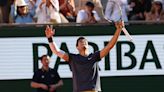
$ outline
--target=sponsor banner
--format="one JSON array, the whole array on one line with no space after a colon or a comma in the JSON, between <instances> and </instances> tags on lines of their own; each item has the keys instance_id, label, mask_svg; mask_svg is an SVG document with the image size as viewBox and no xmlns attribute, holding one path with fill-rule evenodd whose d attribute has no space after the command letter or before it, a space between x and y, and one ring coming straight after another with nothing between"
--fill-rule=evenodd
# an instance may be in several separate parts
<instances>
[{"instance_id":1,"label":"sponsor banner","mask_svg":"<svg viewBox=\"0 0 164 92\"><path fill-rule=\"evenodd\" d=\"M141 35L133 36L133 42L129 42L123 35L119 37L119 39L117 43L107 56L102 59L99 63L100 69L100 74L102 77L107 76L126 76L149 75L164 75L164 36L162 35ZM72 77L72 74L70 70L69 65L65 63L62 59L59 59L56 55L52 54L49 48L47 40L45 37L20 37L18 38L1 38L0 41L1 45L0 46L0 80L11 79L31 79L33 75L34 70L41 67L41 64L39 58L40 57L44 54L50 53L51 57L51 60L50 67L58 69L60 76L64 78L68 78ZM56 42L59 47L65 51L72 53L79 53L76 49L76 40L79 36L65 36L63 37L54 37L54 41ZM92 52L103 49L104 47L111 38L113 36L84 36L88 39L89 43L89 51ZM62 62L60 64L56 63L58 62ZM38 65L40 67L35 67Z\"/></svg>"}]
</instances>

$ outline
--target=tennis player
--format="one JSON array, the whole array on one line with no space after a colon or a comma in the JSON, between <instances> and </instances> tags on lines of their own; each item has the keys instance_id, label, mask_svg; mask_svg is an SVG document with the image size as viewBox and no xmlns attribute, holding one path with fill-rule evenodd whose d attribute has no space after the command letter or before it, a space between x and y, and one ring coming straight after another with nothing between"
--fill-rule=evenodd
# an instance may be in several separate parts
<instances>
[{"instance_id":1,"label":"tennis player","mask_svg":"<svg viewBox=\"0 0 164 92\"><path fill-rule=\"evenodd\" d=\"M116 31L114 35L111 40L109 40L108 44L101 50L94 53L89 53L88 43L87 39L83 37L79 37L77 40L76 45L76 47L79 52L79 54L68 53L64 53L66 52L60 50L57 46L55 42L53 42L53 36L55 33L48 25L45 31L46 37L48 38L50 49L51 47L52 52L69 63L72 70L73 78L73 92L99 92L101 91L100 78L98 70L99 70L98 63L101 59L101 58L105 57L114 46L116 43L121 32L122 28L124 25L125 24L121 21L122 22L115 23Z\"/></svg>"}]
</instances>

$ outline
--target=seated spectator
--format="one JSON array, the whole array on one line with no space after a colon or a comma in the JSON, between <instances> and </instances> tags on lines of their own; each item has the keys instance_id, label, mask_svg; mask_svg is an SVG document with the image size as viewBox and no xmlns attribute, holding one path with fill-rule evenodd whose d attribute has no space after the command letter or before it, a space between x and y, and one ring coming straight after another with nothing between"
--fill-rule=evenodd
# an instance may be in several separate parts
<instances>
[{"instance_id":1,"label":"seated spectator","mask_svg":"<svg viewBox=\"0 0 164 92\"><path fill-rule=\"evenodd\" d=\"M160 0L154 0L152 4L151 10L146 16L146 20L149 21L157 21L164 20L164 12L162 4L162 1Z\"/></svg>"},{"instance_id":2,"label":"seated spectator","mask_svg":"<svg viewBox=\"0 0 164 92\"><path fill-rule=\"evenodd\" d=\"M85 9L81 10L78 12L76 22L79 23L96 23L100 21L100 18L97 13L94 9L94 4L93 3L88 1L85 6Z\"/></svg>"},{"instance_id":3,"label":"seated spectator","mask_svg":"<svg viewBox=\"0 0 164 92\"><path fill-rule=\"evenodd\" d=\"M70 5L73 4L70 2L74 0L59 0L60 12L61 13L62 13L69 22L75 22L76 17L75 10L73 6L74 5Z\"/></svg>"},{"instance_id":4,"label":"seated spectator","mask_svg":"<svg viewBox=\"0 0 164 92\"><path fill-rule=\"evenodd\" d=\"M127 11L129 11L128 6L128 1L126 0L117 0L118 2L115 1L115 0L108 0L106 7L105 13L105 17L111 20L119 20L120 18L120 16L118 16L119 9L118 5L115 4L118 3L120 6L122 10L122 12L123 18L121 18L125 21L123 22L128 22Z\"/></svg>"},{"instance_id":5,"label":"seated spectator","mask_svg":"<svg viewBox=\"0 0 164 92\"><path fill-rule=\"evenodd\" d=\"M33 21L33 17L35 14L35 7L33 7L30 11L28 5L24 0L15 0L13 4L11 6L11 10L10 14L12 18L15 23L32 23Z\"/></svg>"},{"instance_id":6,"label":"seated spectator","mask_svg":"<svg viewBox=\"0 0 164 92\"><path fill-rule=\"evenodd\" d=\"M129 6L130 5L132 9L129 13L128 16L129 20L145 20L144 14L144 7L143 6L145 5L142 5L142 0L130 0ZM142 6L143 8L141 8Z\"/></svg>"},{"instance_id":7,"label":"seated spectator","mask_svg":"<svg viewBox=\"0 0 164 92\"><path fill-rule=\"evenodd\" d=\"M36 16L35 16L37 19L37 23L61 23L61 18L59 12L59 4L58 0L42 0L42 1L38 7L37 6L36 12Z\"/></svg>"},{"instance_id":8,"label":"seated spectator","mask_svg":"<svg viewBox=\"0 0 164 92\"><path fill-rule=\"evenodd\" d=\"M101 1L102 0L74 0L75 2L75 8L76 10L74 11L78 12L80 10L85 8L85 5L87 1L93 2L95 6L94 10L96 11L101 19L102 21L104 19L104 15L103 8Z\"/></svg>"},{"instance_id":9,"label":"seated spectator","mask_svg":"<svg viewBox=\"0 0 164 92\"><path fill-rule=\"evenodd\" d=\"M143 6L143 11L146 12L150 12L152 4L152 0L141 0L141 6Z\"/></svg>"}]
</instances>

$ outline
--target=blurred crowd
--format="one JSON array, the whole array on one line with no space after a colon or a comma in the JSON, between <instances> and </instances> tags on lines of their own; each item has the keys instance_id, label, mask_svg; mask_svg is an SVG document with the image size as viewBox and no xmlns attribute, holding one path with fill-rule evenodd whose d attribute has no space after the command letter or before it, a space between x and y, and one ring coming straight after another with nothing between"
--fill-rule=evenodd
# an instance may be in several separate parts
<instances>
[{"instance_id":1,"label":"blurred crowd","mask_svg":"<svg viewBox=\"0 0 164 92\"><path fill-rule=\"evenodd\" d=\"M42 23L40 24L47 23L68 23L72 22L81 23L102 23L106 22L105 18L107 18L111 20L115 20L119 17L118 14L118 7L115 2L120 5L120 6L122 10L122 19L126 22L133 20L138 21L136 20L149 21L160 21L164 20L164 0L108 0L104 0L106 5L102 5L102 1L100 0L1 0L0 5L0 23Z\"/></svg>"}]
</instances>

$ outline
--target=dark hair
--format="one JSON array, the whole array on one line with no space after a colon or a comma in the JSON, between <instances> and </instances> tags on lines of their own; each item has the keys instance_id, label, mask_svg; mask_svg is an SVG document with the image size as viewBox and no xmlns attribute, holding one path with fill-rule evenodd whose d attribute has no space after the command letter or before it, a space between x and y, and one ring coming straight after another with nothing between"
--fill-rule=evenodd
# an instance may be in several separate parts
<instances>
[{"instance_id":1,"label":"dark hair","mask_svg":"<svg viewBox=\"0 0 164 92\"><path fill-rule=\"evenodd\" d=\"M85 5L93 8L95 7L94 3L93 3L89 1L87 1Z\"/></svg>"},{"instance_id":2,"label":"dark hair","mask_svg":"<svg viewBox=\"0 0 164 92\"><path fill-rule=\"evenodd\" d=\"M78 38L76 42L76 48L78 45L79 40L83 39L87 39L85 38L81 36L81 37Z\"/></svg>"},{"instance_id":3,"label":"dark hair","mask_svg":"<svg viewBox=\"0 0 164 92\"><path fill-rule=\"evenodd\" d=\"M17 11L16 9L17 15L20 15L21 17L21 14L19 10L19 7L17 5Z\"/></svg>"},{"instance_id":4,"label":"dark hair","mask_svg":"<svg viewBox=\"0 0 164 92\"><path fill-rule=\"evenodd\" d=\"M49 56L45 54L46 55L42 55L40 58L41 62L43 58Z\"/></svg>"}]
</instances>

